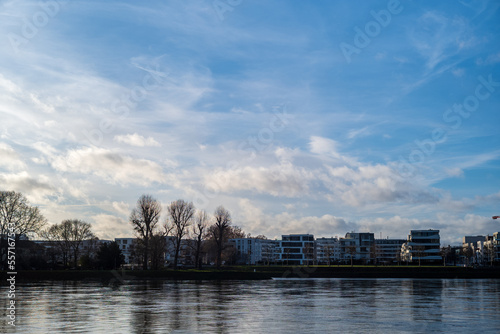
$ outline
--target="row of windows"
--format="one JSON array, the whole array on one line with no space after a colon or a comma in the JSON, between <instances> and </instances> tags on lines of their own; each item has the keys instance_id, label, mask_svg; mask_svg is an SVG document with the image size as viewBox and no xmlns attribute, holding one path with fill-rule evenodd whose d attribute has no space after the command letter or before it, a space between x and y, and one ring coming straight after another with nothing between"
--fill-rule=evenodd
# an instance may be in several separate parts
<instances>
[{"instance_id":1,"label":"row of windows","mask_svg":"<svg viewBox=\"0 0 500 334\"><path fill-rule=\"evenodd\" d=\"M423 232L411 232L411 236L414 237L423 237L434 236L438 236L439 234L439 232L433 231L427 231Z\"/></svg>"},{"instance_id":2,"label":"row of windows","mask_svg":"<svg viewBox=\"0 0 500 334\"><path fill-rule=\"evenodd\" d=\"M302 254L283 254L282 258L285 259L303 259Z\"/></svg>"},{"instance_id":3,"label":"row of windows","mask_svg":"<svg viewBox=\"0 0 500 334\"><path fill-rule=\"evenodd\" d=\"M314 241L314 236L283 236L283 241Z\"/></svg>"},{"instance_id":4,"label":"row of windows","mask_svg":"<svg viewBox=\"0 0 500 334\"><path fill-rule=\"evenodd\" d=\"M418 240L412 239L411 243L418 244L422 243L420 244L433 243L438 244L440 243L440 239L416 239Z\"/></svg>"},{"instance_id":5,"label":"row of windows","mask_svg":"<svg viewBox=\"0 0 500 334\"><path fill-rule=\"evenodd\" d=\"M282 242L281 245L281 247L314 247L314 243L310 242Z\"/></svg>"}]
</instances>

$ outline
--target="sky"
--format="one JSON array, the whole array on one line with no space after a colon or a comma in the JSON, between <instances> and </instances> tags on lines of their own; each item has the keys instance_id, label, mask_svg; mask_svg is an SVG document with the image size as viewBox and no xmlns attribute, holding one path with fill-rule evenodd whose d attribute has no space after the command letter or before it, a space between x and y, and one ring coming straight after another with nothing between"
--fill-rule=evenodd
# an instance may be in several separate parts
<instances>
[{"instance_id":1,"label":"sky","mask_svg":"<svg viewBox=\"0 0 500 334\"><path fill-rule=\"evenodd\" d=\"M318 237L344 236L346 232L373 232L377 238L406 238L411 229L440 229L442 245L459 245L464 235L492 235L500 226L491 216L500 214L500 1L372 1L368 2L276 0L96 1L0 1L0 189L19 191L40 209L51 225L66 219L80 219L91 223L98 238L133 237L129 216L141 194L150 194L162 203L164 220L168 203L180 199L193 202L196 208L212 214L220 204L230 211L233 223L248 233L275 238L292 233L311 233Z\"/></svg>"}]
</instances>

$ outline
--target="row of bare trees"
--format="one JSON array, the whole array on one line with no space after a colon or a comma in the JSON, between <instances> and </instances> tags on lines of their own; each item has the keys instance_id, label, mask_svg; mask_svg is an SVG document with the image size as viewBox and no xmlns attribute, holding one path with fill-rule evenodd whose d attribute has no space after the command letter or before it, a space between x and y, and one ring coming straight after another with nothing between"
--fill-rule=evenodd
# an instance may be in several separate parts
<instances>
[{"instance_id":1,"label":"row of bare trees","mask_svg":"<svg viewBox=\"0 0 500 334\"><path fill-rule=\"evenodd\" d=\"M162 208L161 203L150 195L142 195L139 199L130 216L130 222L135 230L141 246L143 269L151 268L156 269L160 266L158 262L161 257L161 252L165 247L164 243L168 235L173 244L174 254L173 266L175 270L178 266L182 240L188 235L192 241L189 245L193 248L195 255L195 266L201 266L202 245L204 241L213 242L215 249L216 266L220 268L222 261L222 255L229 237L240 237L245 234L237 227L233 227L230 212L220 205L211 218L204 210L196 210L192 202L187 202L181 199L171 202L167 208L167 216L160 227Z\"/></svg>"},{"instance_id":2,"label":"row of bare trees","mask_svg":"<svg viewBox=\"0 0 500 334\"><path fill-rule=\"evenodd\" d=\"M96 248L98 238L93 234L91 224L77 219L73 219L71 220L65 220L59 224L55 224L44 230L40 233L43 239L47 240L51 245L51 254L53 257L53 262L55 262L55 257L59 253L62 257L63 266L68 266L72 256L74 268L78 266L78 262L83 242L87 239L90 243L94 242Z\"/></svg>"},{"instance_id":3,"label":"row of bare trees","mask_svg":"<svg viewBox=\"0 0 500 334\"><path fill-rule=\"evenodd\" d=\"M29 238L36 235L47 241L52 246L48 248L49 255L54 265L60 257L65 268L71 264L77 267L80 257L84 240L96 247L98 238L93 234L91 224L77 219L65 220L58 224L48 226L47 220L41 213L39 208L35 206L31 206L26 197L21 193L13 191L0 191L0 245L2 265L6 262L4 260L8 236L14 238L17 245L22 236Z\"/></svg>"},{"instance_id":4,"label":"row of bare trees","mask_svg":"<svg viewBox=\"0 0 500 334\"><path fill-rule=\"evenodd\" d=\"M26 197L20 193L12 191L0 191L0 259L3 267L7 261L5 261L7 254L7 245L8 237L14 238L16 244L17 244L21 236L27 236L37 234L47 223L47 221L40 211L38 207L32 206L30 204Z\"/></svg>"},{"instance_id":5,"label":"row of bare trees","mask_svg":"<svg viewBox=\"0 0 500 334\"><path fill-rule=\"evenodd\" d=\"M12 191L0 191L0 235L2 236L2 240L8 232L10 226L14 227L16 242L23 235L37 234L47 223L47 221L41 213L38 207L32 206L29 203L26 197L20 193Z\"/></svg>"}]
</instances>

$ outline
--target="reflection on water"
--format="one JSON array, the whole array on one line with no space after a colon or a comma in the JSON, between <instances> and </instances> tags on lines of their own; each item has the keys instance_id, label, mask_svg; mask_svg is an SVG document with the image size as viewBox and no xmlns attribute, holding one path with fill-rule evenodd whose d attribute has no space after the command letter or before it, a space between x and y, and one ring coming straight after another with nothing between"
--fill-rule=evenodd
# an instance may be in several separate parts
<instances>
[{"instance_id":1,"label":"reflection on water","mask_svg":"<svg viewBox=\"0 0 500 334\"><path fill-rule=\"evenodd\" d=\"M318 279L309 280L197 282L147 281L131 281L126 284L108 284L96 282L48 282L24 284L18 282L17 307L17 333L246 333L299 333L358 332L381 333L393 332L414 333L443 332L468 332L500 333L500 324L497 319L500 314L500 280L428 280L406 279ZM0 333L13 332L6 320L7 300L2 298L2 321L0 325ZM2 296L7 294L2 286Z\"/></svg>"}]
</instances>

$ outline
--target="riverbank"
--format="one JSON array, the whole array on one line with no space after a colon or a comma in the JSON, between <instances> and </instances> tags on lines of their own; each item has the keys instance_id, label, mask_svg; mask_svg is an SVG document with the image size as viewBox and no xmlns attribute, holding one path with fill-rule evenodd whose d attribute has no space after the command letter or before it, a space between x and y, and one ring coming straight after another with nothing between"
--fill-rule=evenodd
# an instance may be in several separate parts
<instances>
[{"instance_id":1,"label":"riverbank","mask_svg":"<svg viewBox=\"0 0 500 334\"><path fill-rule=\"evenodd\" d=\"M500 268L480 268L446 267L431 266L427 267L409 266L339 266L299 266L242 266L227 268L220 270L211 269L203 270L186 269L178 270L159 270L155 271L131 270L46 270L18 271L16 275L16 281L61 280L115 280L119 281L130 280L158 279L173 280L263 280L277 278L402 278L500 278ZM0 284L5 284L7 278L7 272L0 272L2 279Z\"/></svg>"}]
</instances>

